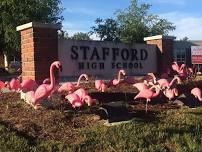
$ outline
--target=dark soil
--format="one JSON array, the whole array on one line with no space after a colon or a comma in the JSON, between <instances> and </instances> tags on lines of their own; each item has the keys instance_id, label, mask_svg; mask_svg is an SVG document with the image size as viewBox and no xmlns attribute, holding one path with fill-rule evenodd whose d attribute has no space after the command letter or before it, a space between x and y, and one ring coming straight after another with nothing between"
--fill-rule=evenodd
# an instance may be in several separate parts
<instances>
[{"instance_id":1,"label":"dark soil","mask_svg":"<svg viewBox=\"0 0 202 152\"><path fill-rule=\"evenodd\" d=\"M131 113L133 117L137 117L145 119L149 118L150 120L155 119L156 114L169 109L178 108L176 105L171 104L164 100L160 100L156 99L149 103L148 108L148 115L145 114L145 104L144 100L138 102L134 102L133 99L135 95L136 90L131 86L124 84L120 84L119 86L108 89L105 93L101 93L91 88L95 88L93 83L89 83L81 85L86 88L91 96L99 101L99 105L97 105L90 107L84 107L80 109L73 109L62 97L57 95L53 95L48 101L52 102L52 106L48 108L43 107L38 110L35 110L24 102L23 100L20 100L20 95L16 93L7 93L1 94L0 99L0 123L29 136L32 138L37 138L41 139L48 140L60 141L70 143L78 143L82 142L82 138L79 135L81 129L88 128L98 123L100 119L99 113L100 107L107 103L113 102L117 102L121 101L126 104L129 113Z\"/></svg>"}]
</instances>

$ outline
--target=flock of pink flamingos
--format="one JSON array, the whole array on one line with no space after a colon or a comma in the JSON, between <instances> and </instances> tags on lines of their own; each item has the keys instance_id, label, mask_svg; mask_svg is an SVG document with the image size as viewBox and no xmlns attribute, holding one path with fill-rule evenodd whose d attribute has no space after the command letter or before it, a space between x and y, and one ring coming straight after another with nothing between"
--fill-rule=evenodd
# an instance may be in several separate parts
<instances>
[{"instance_id":1,"label":"flock of pink flamingos","mask_svg":"<svg viewBox=\"0 0 202 152\"><path fill-rule=\"evenodd\" d=\"M58 61L56 61L51 64L50 69L50 78L45 79L41 85L38 85L34 80L30 79L24 80L20 83L20 79L13 78L11 81L7 82L0 81L0 89L7 88L12 91L17 91L15 92L21 93L21 98L35 109L39 109L38 108L43 100L48 98L54 93L66 93L65 100L66 98L73 108L80 107L86 104L90 106L96 103L91 97L85 89L80 87L80 82L83 77L88 82L88 74L81 74L76 84L69 82L64 83L60 86L56 84L54 73L54 69L62 70L62 64ZM153 73L148 73L148 76L140 80L140 79L121 78L121 76L125 76L126 74L124 70L119 70L118 74L118 78L109 81L99 80L95 80L95 87L98 91L105 92L108 87L116 86L121 83L127 83L133 86L139 90L138 94L134 98L134 100L141 98L146 99L146 107L145 109L147 113L147 106L148 102L150 102L152 98L156 97L162 92L170 101L176 96L178 96L178 91L175 87L174 82L180 83L182 78L183 79L193 73L193 71L191 68L187 68L185 64L183 64L180 66L174 61L171 68L177 73L171 81L164 77L169 73L165 73L161 76L165 78L157 79ZM201 88L196 87L191 90L191 94L193 94L200 101L202 101L201 92Z\"/></svg>"}]
</instances>

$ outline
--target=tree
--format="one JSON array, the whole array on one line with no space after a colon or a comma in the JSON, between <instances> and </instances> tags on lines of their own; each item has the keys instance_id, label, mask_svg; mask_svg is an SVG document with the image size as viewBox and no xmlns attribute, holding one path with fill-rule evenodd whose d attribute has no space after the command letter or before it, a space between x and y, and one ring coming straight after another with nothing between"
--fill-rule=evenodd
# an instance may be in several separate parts
<instances>
[{"instance_id":1,"label":"tree","mask_svg":"<svg viewBox=\"0 0 202 152\"><path fill-rule=\"evenodd\" d=\"M147 36L160 35L158 34L167 35L169 31L175 30L175 26L170 22L165 19L161 19L158 15L149 14L148 11L150 9L151 5L147 4L142 4L138 5L138 0L131 0L131 4L130 5L126 10L122 11L120 10L116 12L117 17L117 21L119 24L119 30L120 28L119 36L121 40L122 41L128 43L139 42L143 42L143 38Z\"/></svg>"},{"instance_id":2,"label":"tree","mask_svg":"<svg viewBox=\"0 0 202 152\"><path fill-rule=\"evenodd\" d=\"M74 34L71 38L77 40L90 40L90 37L88 33L87 33L78 32Z\"/></svg>"},{"instance_id":3,"label":"tree","mask_svg":"<svg viewBox=\"0 0 202 152\"><path fill-rule=\"evenodd\" d=\"M175 30L175 26L170 22L165 19L161 19L158 15L150 14L148 12L151 6L152 5L146 4L138 4L138 0L131 0L131 5L130 3L129 7L124 10L119 10L115 13L116 17L114 20L109 18L104 20L98 18L95 22L97 26L92 27L94 33L98 35L100 38L100 40L111 40L109 41L119 40L126 43L143 42L143 38L149 36L157 35L161 34L163 35L167 35L169 31Z\"/></svg>"},{"instance_id":4,"label":"tree","mask_svg":"<svg viewBox=\"0 0 202 152\"><path fill-rule=\"evenodd\" d=\"M27 23L32 21L48 23L61 24L63 18L61 15L62 8L59 5L61 0L10 0L1 0L0 3L0 11L1 9L0 18L0 51L5 53L9 55L15 56L19 51L20 53L20 39L19 32L16 31L16 27L19 25Z\"/></svg>"},{"instance_id":5,"label":"tree","mask_svg":"<svg viewBox=\"0 0 202 152\"><path fill-rule=\"evenodd\" d=\"M96 22L94 23L98 25L96 26L91 27L93 31L91 31L91 34L95 33L100 39L102 42L102 40L105 41L119 41L118 35L117 31L118 33L118 25L117 21L111 18L103 20L103 19L98 18L94 21Z\"/></svg>"},{"instance_id":6,"label":"tree","mask_svg":"<svg viewBox=\"0 0 202 152\"><path fill-rule=\"evenodd\" d=\"M58 34L58 38L65 39L69 39L69 34L65 31L63 30L59 30Z\"/></svg>"},{"instance_id":7,"label":"tree","mask_svg":"<svg viewBox=\"0 0 202 152\"><path fill-rule=\"evenodd\" d=\"M180 41L188 41L189 39L189 38L185 36L185 38L184 36L181 40L180 38Z\"/></svg>"}]
</instances>

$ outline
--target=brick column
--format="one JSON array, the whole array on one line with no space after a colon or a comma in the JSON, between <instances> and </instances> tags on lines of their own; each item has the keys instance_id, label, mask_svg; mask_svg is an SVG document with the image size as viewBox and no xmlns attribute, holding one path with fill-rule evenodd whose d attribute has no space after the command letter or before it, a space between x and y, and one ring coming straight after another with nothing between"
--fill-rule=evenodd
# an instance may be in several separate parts
<instances>
[{"instance_id":1,"label":"brick column","mask_svg":"<svg viewBox=\"0 0 202 152\"><path fill-rule=\"evenodd\" d=\"M172 61L172 57L173 47L175 37L170 36L156 35L158 36L153 36L144 38L144 42L145 40L147 44L153 44L157 46L157 68L158 74L162 74L160 73L166 72L166 69L171 67L170 66Z\"/></svg>"},{"instance_id":2,"label":"brick column","mask_svg":"<svg viewBox=\"0 0 202 152\"><path fill-rule=\"evenodd\" d=\"M30 78L37 81L39 83L41 83L45 78L49 78L49 68L52 62L56 60L58 60L58 37L57 32L59 28L60 30L60 26L51 24L45 24L33 22L31 22L17 27L17 31L20 31L21 39L21 48L22 70L22 80Z\"/></svg>"}]
</instances>

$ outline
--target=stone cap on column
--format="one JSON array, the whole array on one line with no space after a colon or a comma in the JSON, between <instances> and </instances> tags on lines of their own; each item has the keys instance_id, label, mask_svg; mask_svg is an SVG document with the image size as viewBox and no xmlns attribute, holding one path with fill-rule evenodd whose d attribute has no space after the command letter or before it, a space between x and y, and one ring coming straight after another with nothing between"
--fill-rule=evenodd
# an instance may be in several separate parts
<instances>
[{"instance_id":1,"label":"stone cap on column","mask_svg":"<svg viewBox=\"0 0 202 152\"><path fill-rule=\"evenodd\" d=\"M61 25L55 24L44 23L34 22L29 22L31 23L27 23L16 27L17 32L18 31L20 31L30 28L45 28L54 29L58 30L61 29Z\"/></svg>"},{"instance_id":2,"label":"stone cap on column","mask_svg":"<svg viewBox=\"0 0 202 152\"><path fill-rule=\"evenodd\" d=\"M161 39L168 39L173 40L177 37L172 36L158 35L154 36L146 37L145 36L144 41L156 40Z\"/></svg>"}]
</instances>

